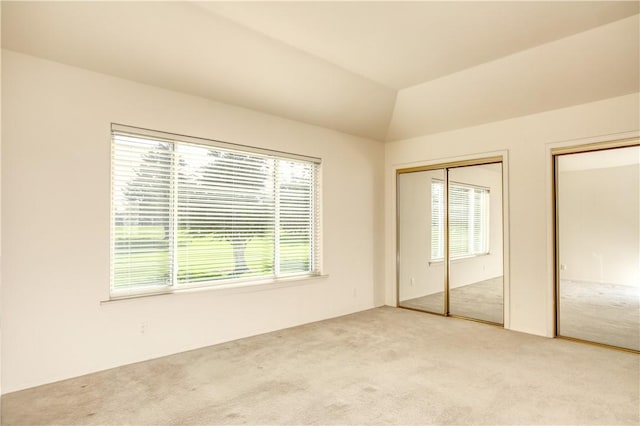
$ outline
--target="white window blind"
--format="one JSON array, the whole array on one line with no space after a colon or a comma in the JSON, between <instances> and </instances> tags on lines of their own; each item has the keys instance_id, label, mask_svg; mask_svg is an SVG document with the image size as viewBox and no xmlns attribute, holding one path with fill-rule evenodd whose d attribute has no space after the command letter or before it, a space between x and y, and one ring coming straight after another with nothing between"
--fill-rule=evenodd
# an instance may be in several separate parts
<instances>
[{"instance_id":1,"label":"white window blind","mask_svg":"<svg viewBox=\"0 0 640 426\"><path fill-rule=\"evenodd\" d=\"M480 187L451 182L449 182L449 252L452 259L489 253L489 188ZM443 181L433 179L431 187L431 260L440 260L444 258L444 216L445 202Z\"/></svg>"},{"instance_id":2,"label":"white window blind","mask_svg":"<svg viewBox=\"0 0 640 426\"><path fill-rule=\"evenodd\" d=\"M112 294L144 292L203 285L215 285L244 280L256 280L319 273L319 199L317 162L265 154L263 149L258 153L178 141L167 138L112 131Z\"/></svg>"},{"instance_id":3,"label":"white window blind","mask_svg":"<svg viewBox=\"0 0 640 426\"><path fill-rule=\"evenodd\" d=\"M444 258L444 241L445 237L444 232L444 222L445 214L444 210L445 206L444 193L444 183L441 181L432 180L431 189L431 260L438 260Z\"/></svg>"}]
</instances>

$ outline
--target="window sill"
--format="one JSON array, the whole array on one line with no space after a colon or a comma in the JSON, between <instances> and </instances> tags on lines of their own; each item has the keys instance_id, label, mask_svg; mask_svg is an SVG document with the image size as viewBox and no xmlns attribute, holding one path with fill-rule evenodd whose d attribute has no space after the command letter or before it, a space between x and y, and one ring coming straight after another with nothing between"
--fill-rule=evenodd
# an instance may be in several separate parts
<instances>
[{"instance_id":1,"label":"window sill","mask_svg":"<svg viewBox=\"0 0 640 426\"><path fill-rule=\"evenodd\" d=\"M488 253L484 253L466 256L453 258L450 262L453 264L454 263L459 263L479 257L487 256L491 254L490 252L486 252ZM444 260L431 260L428 262L429 266L433 265L444 264Z\"/></svg>"},{"instance_id":2,"label":"window sill","mask_svg":"<svg viewBox=\"0 0 640 426\"><path fill-rule=\"evenodd\" d=\"M144 292L114 294L107 300L100 301L100 305L116 302L125 301L158 296L198 293L208 291L215 291L222 294L232 294L271 290L299 285L301 281L313 281L317 279L329 278L329 274L316 274L314 275L302 275L251 281L244 281L232 283L215 285L196 285L194 286L156 290Z\"/></svg>"}]
</instances>

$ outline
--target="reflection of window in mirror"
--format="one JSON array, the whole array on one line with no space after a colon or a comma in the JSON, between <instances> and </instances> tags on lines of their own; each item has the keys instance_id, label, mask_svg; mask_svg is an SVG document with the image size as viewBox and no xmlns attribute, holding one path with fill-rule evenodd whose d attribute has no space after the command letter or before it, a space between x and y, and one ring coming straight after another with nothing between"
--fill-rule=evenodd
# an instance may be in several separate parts
<instances>
[{"instance_id":1,"label":"reflection of window in mirror","mask_svg":"<svg viewBox=\"0 0 640 426\"><path fill-rule=\"evenodd\" d=\"M490 204L489 200L490 194L489 188L454 182L449 183L449 244L450 258L454 259L489 254L489 218ZM444 257L444 208L445 204L444 193L444 181L432 178L431 189L431 261L442 261Z\"/></svg>"}]
</instances>

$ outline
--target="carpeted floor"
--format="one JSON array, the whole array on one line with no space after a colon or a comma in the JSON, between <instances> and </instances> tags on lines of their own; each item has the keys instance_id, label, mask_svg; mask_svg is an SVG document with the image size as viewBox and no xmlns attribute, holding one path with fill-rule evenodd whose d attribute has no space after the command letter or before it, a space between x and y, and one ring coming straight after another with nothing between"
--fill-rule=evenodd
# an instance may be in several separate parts
<instances>
[{"instance_id":1,"label":"carpeted floor","mask_svg":"<svg viewBox=\"0 0 640 426\"><path fill-rule=\"evenodd\" d=\"M640 295L638 287L580 281L561 280L560 287L559 334L565 336L632 349L640 350Z\"/></svg>"},{"instance_id":2,"label":"carpeted floor","mask_svg":"<svg viewBox=\"0 0 640 426\"><path fill-rule=\"evenodd\" d=\"M136 364L6 395L2 399L3 425L83 424L178 425L243 424L540 424L551 425L622 424L636 425L640 422L639 397L640 360L635 354L561 340L532 336L474 322L421 314L414 311L385 307Z\"/></svg>"},{"instance_id":3,"label":"carpeted floor","mask_svg":"<svg viewBox=\"0 0 640 426\"><path fill-rule=\"evenodd\" d=\"M640 296L638 287L580 281L562 280L560 286L559 335L631 349L640 350ZM492 279L452 289L450 293L450 314L499 323L503 323L502 286L502 276ZM425 311L443 313L443 292L400 302L401 306Z\"/></svg>"},{"instance_id":4,"label":"carpeted floor","mask_svg":"<svg viewBox=\"0 0 640 426\"><path fill-rule=\"evenodd\" d=\"M450 314L502 324L503 322L503 276L498 277L456 288L450 289L449 306ZM443 313L443 292L433 294L400 302L400 307L406 307L430 312Z\"/></svg>"}]
</instances>

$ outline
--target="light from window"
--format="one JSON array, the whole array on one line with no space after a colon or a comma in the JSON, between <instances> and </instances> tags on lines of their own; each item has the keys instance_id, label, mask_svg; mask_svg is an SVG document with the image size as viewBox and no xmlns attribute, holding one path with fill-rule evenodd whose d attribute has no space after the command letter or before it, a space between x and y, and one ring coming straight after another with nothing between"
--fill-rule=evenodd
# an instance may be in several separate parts
<instances>
[{"instance_id":1,"label":"light from window","mask_svg":"<svg viewBox=\"0 0 640 426\"><path fill-rule=\"evenodd\" d=\"M265 154L263 150L245 151L173 140L169 134L167 138L112 131L112 272L111 287L113 295L166 290L205 285L216 285L247 280L251 281L301 275L319 274L319 231L318 162Z\"/></svg>"},{"instance_id":2,"label":"light from window","mask_svg":"<svg viewBox=\"0 0 640 426\"><path fill-rule=\"evenodd\" d=\"M487 188L449 182L449 250L451 259L487 254L489 250L489 189ZM445 212L444 181L433 179L431 186L431 261L437 261L444 259L444 220Z\"/></svg>"}]
</instances>

